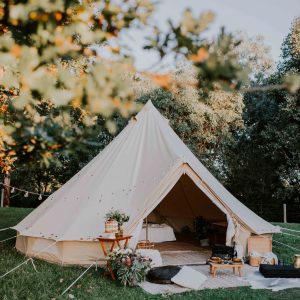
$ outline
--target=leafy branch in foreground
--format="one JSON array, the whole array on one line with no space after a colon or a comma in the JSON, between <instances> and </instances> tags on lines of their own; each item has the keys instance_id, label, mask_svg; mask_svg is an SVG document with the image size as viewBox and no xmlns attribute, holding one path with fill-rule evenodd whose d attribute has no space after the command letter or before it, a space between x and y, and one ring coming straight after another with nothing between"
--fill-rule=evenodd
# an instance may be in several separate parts
<instances>
[{"instance_id":1,"label":"leafy branch in foreground","mask_svg":"<svg viewBox=\"0 0 300 300\"><path fill-rule=\"evenodd\" d=\"M20 148L20 141L16 142L14 135L20 128L30 129L30 132L37 132L44 117L38 109L41 103L47 103L60 108L60 113L69 115L71 120L75 110L80 122L92 127L100 116L105 118L105 123L110 132L116 132L116 125L110 117L117 112L125 118L138 109L134 92L124 74L129 72L134 76L136 72L131 59L123 55L119 37L121 32L133 26L146 24L155 7L150 0L123 1L119 0L112 1L38 0L7 0L0 3L0 143L0 163L2 172L9 173L14 160L21 155L15 150ZM222 30L214 41L203 37L203 33L210 25L214 18L212 12L206 12L196 17L187 9L178 25L170 23L166 34L156 28L156 38L149 41L147 49L156 49L162 58L172 54L190 61L196 71L195 79L191 82L174 81L169 74L142 73L160 87L172 92L182 86L192 84L201 91L200 99L209 94L211 90L228 91L235 91L244 85L249 73L246 65L240 64L236 48L241 41ZM44 153L50 153L45 161L50 164L55 152L46 141ZM110 60L104 59L96 46L103 46L109 53ZM293 79L291 85L294 91L298 86Z\"/></svg>"},{"instance_id":2,"label":"leafy branch in foreground","mask_svg":"<svg viewBox=\"0 0 300 300\"><path fill-rule=\"evenodd\" d=\"M58 107L62 107L62 111L71 115L73 110L80 110L82 121L87 125L95 124L96 116L100 114L107 118L107 126L112 132L115 128L114 124L108 120L114 111L119 111L124 117L137 109L134 101L134 95L123 77L125 70L134 69L130 62L119 53L118 46L111 47L110 43L118 43L118 35L122 30L138 24L145 24L153 9L151 2L146 0L126 1L86 1L48 0L38 1L34 0L20 1L7 0L0 3L0 124L1 128L0 139L1 150L0 161L2 172L8 173L14 160L17 156L10 158L16 153L11 151L17 146L15 141L12 137L17 128L28 127L34 128L40 125L41 114L37 107L43 102L47 102ZM107 62L95 51L95 45L106 45L106 50L112 54L118 54L115 61Z\"/></svg>"}]
</instances>

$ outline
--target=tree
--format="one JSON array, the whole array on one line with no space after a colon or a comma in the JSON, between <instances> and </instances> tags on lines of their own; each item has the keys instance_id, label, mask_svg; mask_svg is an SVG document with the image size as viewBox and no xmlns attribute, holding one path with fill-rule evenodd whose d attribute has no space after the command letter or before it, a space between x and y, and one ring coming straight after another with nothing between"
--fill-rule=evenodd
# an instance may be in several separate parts
<instances>
[{"instance_id":1,"label":"tree","mask_svg":"<svg viewBox=\"0 0 300 300\"><path fill-rule=\"evenodd\" d=\"M219 149L224 142L230 140L234 131L239 130L243 127L242 113L243 109L242 96L238 92L230 91L224 91L217 88L209 90L205 87L205 91L194 86L184 85L185 82L195 82L197 73L190 64L179 64L176 70L170 72L171 80L178 83L175 87L171 87L170 92L163 89L158 89L150 82L144 79L132 83L138 96L139 94L138 102L145 103L150 100L169 121L171 126L183 141L203 163L217 174L217 166L220 160L219 153Z\"/></svg>"},{"instance_id":2,"label":"tree","mask_svg":"<svg viewBox=\"0 0 300 300\"><path fill-rule=\"evenodd\" d=\"M141 26L146 23L154 8L151 0L118 1L33 0L8 0L0 2L0 166L3 173L21 177L25 165L31 166L32 176L36 178L33 185L39 191L48 189L45 185L50 178L52 188L59 185L63 180L58 174L60 169L72 159L77 162L76 168L72 168L64 180L79 168L79 162L88 160L95 150L85 147L77 153L69 148L82 139L83 145L93 131L99 129L108 140L118 129L117 122L127 118L138 109L135 100L135 94L125 73L137 75L131 59L120 46L119 39L120 32L132 26ZM191 63L195 75L192 81L183 81L169 74L159 74L152 72L143 72L142 76L150 79L158 87L175 94L185 86L199 91L192 104L193 108L189 116L193 118L200 118L202 138L193 131L194 145L208 149L214 153L223 135L230 138L230 133L239 123L238 116L241 104L237 90L243 85L248 73L247 67L239 62L239 54L234 50L241 42L223 29L215 40L210 40L204 37L204 33L213 20L213 14L207 11L196 18L187 10L178 24L169 23L168 33L162 33L158 28L154 28L155 36L144 48L158 50L162 59L170 54ZM97 49L99 45L104 46L109 53L110 60L103 58ZM224 106L224 102L233 106L229 110ZM236 109L236 113L230 114L225 113ZM97 151L106 143L100 143L99 147ZM216 115L211 109L219 110ZM76 154L83 159L76 159Z\"/></svg>"},{"instance_id":3,"label":"tree","mask_svg":"<svg viewBox=\"0 0 300 300\"><path fill-rule=\"evenodd\" d=\"M31 122L29 120L29 126L24 126L17 128L13 135L16 144L15 148L18 158L14 164L14 169L11 175L12 186L16 184L20 188L42 194L50 194L71 178L76 173L112 140L114 136L107 130L106 119L99 117L94 125L88 126L80 119L81 111L73 111L72 117L56 108L50 108L47 106L42 108L47 111L44 117L37 123L35 127L30 126ZM24 199L24 193L18 193L17 190L11 198L11 205L15 206L30 207L38 205L45 197L40 200L38 195L30 195ZM124 127L125 119L120 114L115 113L111 117L119 127Z\"/></svg>"},{"instance_id":4,"label":"tree","mask_svg":"<svg viewBox=\"0 0 300 300\"><path fill-rule=\"evenodd\" d=\"M136 25L145 24L153 9L152 3L147 0L125 1L91 1L47 0L43 1L25 0L7 0L0 3L0 105L1 109L0 120L1 127L0 138L0 161L1 171L7 174L12 172L13 163L19 160L19 166L25 162L34 166L38 163L40 167L59 166L58 160L60 148L66 148L67 143L71 144L71 133L79 129L73 123L65 125L64 119L71 118L75 110L85 125L92 126L97 123L97 118L105 119L105 125L110 132L116 131L116 125L110 117L117 111L125 118L137 109L132 90L124 77L125 72L136 73L130 60L122 51L118 43L118 36L122 30ZM163 50L183 53L186 59L190 59L202 78L209 74L209 78L202 84L212 83L235 88L241 80L241 68L235 61L236 55L230 51L231 36L223 32L216 44L199 37L212 20L212 13L204 13L198 18L191 17L191 13L187 10L178 26L170 26L170 34L166 38L168 47ZM170 86L167 76L145 72L144 75L152 80L159 86L169 90ZM110 54L111 60L106 60L95 50L97 45L104 45ZM169 48L171 40L178 43L178 48ZM54 110L65 117L60 119L52 110ZM159 45L150 46L161 51ZM52 109L40 109L45 105ZM192 85L200 85L196 80ZM173 82L172 87L176 86L178 82ZM56 135L53 128L60 133ZM227 59L222 58L228 53Z\"/></svg>"},{"instance_id":5,"label":"tree","mask_svg":"<svg viewBox=\"0 0 300 300\"><path fill-rule=\"evenodd\" d=\"M300 202L299 194L300 172L300 138L298 132L300 132L300 93L291 94L283 90L274 90L261 92L247 93L244 98L245 106L244 116L246 128L236 136L236 144L226 149L228 185L232 192L253 209L270 220L282 220L282 203L294 204ZM299 39L300 34L299 27L300 23L298 18L293 24L291 32L284 41L282 48L282 58L275 73L263 80L253 83L264 85L279 85L283 83L287 75L299 75L300 70Z\"/></svg>"},{"instance_id":6,"label":"tree","mask_svg":"<svg viewBox=\"0 0 300 300\"><path fill-rule=\"evenodd\" d=\"M11 170L12 164L18 157L14 148L19 147L12 137L18 126L30 126L35 127L40 126L40 112L38 108L41 103L48 102L57 107L61 107L63 112L71 114L74 107L82 111L82 121L86 124L92 125L96 120L95 115L100 114L108 119L111 114L117 110L125 116L131 111L135 110L132 93L123 78L123 73L131 66L123 55L119 54L117 60L109 62L104 60L94 51L92 46L107 43L107 50L113 54L118 52L118 48L109 46L110 42L116 39L121 30L128 28L135 24L145 23L153 8L151 2L146 0L125 2L99 1L49 0L41 1L27 0L1 1L0 8L0 105L1 109L0 120L1 127L0 144L0 164L3 172L7 173ZM107 119L107 127L111 124Z\"/></svg>"}]
</instances>

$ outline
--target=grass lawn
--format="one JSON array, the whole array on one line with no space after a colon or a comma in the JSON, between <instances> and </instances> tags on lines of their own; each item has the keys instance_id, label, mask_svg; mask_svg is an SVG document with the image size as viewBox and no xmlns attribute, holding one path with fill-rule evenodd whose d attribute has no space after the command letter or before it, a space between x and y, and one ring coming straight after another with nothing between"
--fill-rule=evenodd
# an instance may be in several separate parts
<instances>
[{"instance_id":1,"label":"grass lawn","mask_svg":"<svg viewBox=\"0 0 300 300\"><path fill-rule=\"evenodd\" d=\"M102 271L98 269L96 272L94 268L88 271L67 294L71 294L77 299L115 299L119 300L124 299L128 300L133 299L179 299L183 300L192 299L271 299L300 299L300 289L292 289L276 292L272 292L268 290L251 290L249 287L224 289L206 290L185 293L174 295L154 296L144 293L142 289L138 288L125 288L120 286L115 282L101 276ZM70 299L68 295L62 297L58 297L66 287L70 284L83 272L84 268L80 267L62 267L37 260L35 262L38 272L35 272L31 263L25 264L15 271L0 280L0 300L59 299ZM17 265L25 260L24 256L18 253L14 248L14 239L0 244L0 276ZM31 209L11 208L0 209L0 229L14 225L18 222L31 211ZM295 247L300 249L300 239L280 234L275 234L274 239ZM294 253L294 252L274 244L274 252L285 261L289 261ZM15 231L9 230L0 233L0 240L13 236ZM300 224L279 224L286 227L300 230Z\"/></svg>"}]
</instances>

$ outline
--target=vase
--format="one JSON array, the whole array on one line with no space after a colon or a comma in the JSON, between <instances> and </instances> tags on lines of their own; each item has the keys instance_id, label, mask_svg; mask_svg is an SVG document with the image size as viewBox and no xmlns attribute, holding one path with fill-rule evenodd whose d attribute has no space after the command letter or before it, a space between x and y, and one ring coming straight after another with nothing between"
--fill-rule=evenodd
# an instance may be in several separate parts
<instances>
[{"instance_id":1,"label":"vase","mask_svg":"<svg viewBox=\"0 0 300 300\"><path fill-rule=\"evenodd\" d=\"M294 255L293 265L295 269L296 268L300 269L300 255Z\"/></svg>"},{"instance_id":2,"label":"vase","mask_svg":"<svg viewBox=\"0 0 300 300\"><path fill-rule=\"evenodd\" d=\"M123 228L120 226L118 226L118 230L115 234L115 236L116 238L123 237Z\"/></svg>"},{"instance_id":3,"label":"vase","mask_svg":"<svg viewBox=\"0 0 300 300\"><path fill-rule=\"evenodd\" d=\"M120 237L123 237L123 227L121 226L119 226L119 230L118 233Z\"/></svg>"}]
</instances>

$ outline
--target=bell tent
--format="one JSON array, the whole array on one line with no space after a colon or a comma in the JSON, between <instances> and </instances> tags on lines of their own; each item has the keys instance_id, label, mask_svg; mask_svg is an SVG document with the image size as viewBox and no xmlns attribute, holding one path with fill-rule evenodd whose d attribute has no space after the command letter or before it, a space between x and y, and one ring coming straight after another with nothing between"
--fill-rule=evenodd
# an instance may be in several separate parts
<instances>
[{"instance_id":1,"label":"bell tent","mask_svg":"<svg viewBox=\"0 0 300 300\"><path fill-rule=\"evenodd\" d=\"M249 235L270 235L280 230L258 216L235 198L202 164L179 138L169 125L167 121L149 101L112 142L80 171L13 228L18 232L16 248L28 256L32 256L64 265L71 264L86 265L96 261L100 261L103 257L97 238L104 233L105 215L112 209L120 210L130 216L129 222L124 225L124 232L133 236L130 242L132 247L136 247L142 227L143 220L153 212L157 212L178 232L183 226L191 225L196 216L203 216L206 220L223 222L227 225L226 245L235 245L241 253L245 253Z\"/></svg>"}]
</instances>

